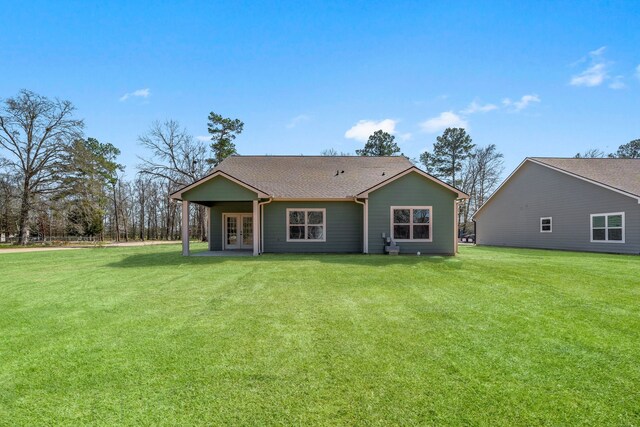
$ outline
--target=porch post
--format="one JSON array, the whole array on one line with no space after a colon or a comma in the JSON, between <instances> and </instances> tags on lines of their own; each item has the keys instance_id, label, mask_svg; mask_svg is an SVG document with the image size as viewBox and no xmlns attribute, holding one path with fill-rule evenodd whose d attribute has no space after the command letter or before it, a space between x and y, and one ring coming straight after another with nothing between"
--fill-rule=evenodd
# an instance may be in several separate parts
<instances>
[{"instance_id":1,"label":"porch post","mask_svg":"<svg viewBox=\"0 0 640 427\"><path fill-rule=\"evenodd\" d=\"M182 256L190 256L189 243L189 202L183 199L182 204Z\"/></svg>"},{"instance_id":2,"label":"porch post","mask_svg":"<svg viewBox=\"0 0 640 427\"><path fill-rule=\"evenodd\" d=\"M211 251L212 249L212 245L211 240L212 236L211 223L211 207L207 207L206 210L206 214L205 225L207 232L207 240L208 250Z\"/></svg>"},{"instance_id":3,"label":"porch post","mask_svg":"<svg viewBox=\"0 0 640 427\"><path fill-rule=\"evenodd\" d=\"M253 255L255 256L259 255L259 245L260 239L259 241L260 231L260 221L258 200L253 200L253 216L252 220L253 234Z\"/></svg>"}]
</instances>

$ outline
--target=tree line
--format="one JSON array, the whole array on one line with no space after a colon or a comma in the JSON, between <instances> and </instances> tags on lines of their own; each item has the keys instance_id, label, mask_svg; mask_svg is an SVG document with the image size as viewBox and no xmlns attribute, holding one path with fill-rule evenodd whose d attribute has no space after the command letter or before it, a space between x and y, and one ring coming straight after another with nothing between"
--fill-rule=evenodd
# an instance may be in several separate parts
<instances>
[{"instance_id":1,"label":"tree line","mask_svg":"<svg viewBox=\"0 0 640 427\"><path fill-rule=\"evenodd\" d=\"M602 150L595 148L589 149L582 153L578 153L573 157L576 158L640 158L640 139L635 139L627 143L619 146L616 152L607 154Z\"/></svg>"},{"instance_id":2,"label":"tree line","mask_svg":"<svg viewBox=\"0 0 640 427\"><path fill-rule=\"evenodd\" d=\"M117 161L121 151L113 145L83 134L84 121L75 117L75 108L70 101L49 98L24 89L15 96L0 101L0 238L24 245L33 241L74 240L108 240L119 241L156 239L171 240L180 238L181 210L169 195L181 187L202 177L226 157L236 153L234 139L242 132L244 124L240 120L227 118L212 112L207 121L211 142L198 141L174 120L152 123L148 131L137 139L147 152L131 178L127 177L124 166ZM205 210L194 205L190 219L193 236L206 239Z\"/></svg>"}]
</instances>

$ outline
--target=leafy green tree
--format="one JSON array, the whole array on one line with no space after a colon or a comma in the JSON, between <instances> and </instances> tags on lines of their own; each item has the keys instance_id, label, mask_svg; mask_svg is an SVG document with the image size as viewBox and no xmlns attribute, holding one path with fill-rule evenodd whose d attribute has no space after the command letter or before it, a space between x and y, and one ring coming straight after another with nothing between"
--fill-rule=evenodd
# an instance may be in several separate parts
<instances>
[{"instance_id":1,"label":"leafy green tree","mask_svg":"<svg viewBox=\"0 0 640 427\"><path fill-rule=\"evenodd\" d=\"M211 147L213 154L213 158L207 159L207 162L215 166L221 162L226 158L237 153L234 141L237 136L242 133L244 124L241 120L235 119L225 118L219 114L211 112L208 118L208 131L212 139Z\"/></svg>"},{"instance_id":2,"label":"leafy green tree","mask_svg":"<svg viewBox=\"0 0 640 427\"><path fill-rule=\"evenodd\" d=\"M118 213L117 202L115 196L115 189L118 179L116 174L124 168L116 160L121 151L110 143L101 143L94 137L85 139L76 139L69 147L63 158L62 171L63 176L61 190L57 197L66 201L69 208L68 219L71 225L68 231L72 234L94 236L101 234L104 215L110 198L108 191L113 192L114 209L116 217Z\"/></svg>"},{"instance_id":3,"label":"leafy green tree","mask_svg":"<svg viewBox=\"0 0 640 427\"><path fill-rule=\"evenodd\" d=\"M67 214L67 234L75 236L97 236L102 234L103 228L104 210L98 209L88 201L81 201L80 204L71 206Z\"/></svg>"},{"instance_id":4,"label":"leafy green tree","mask_svg":"<svg viewBox=\"0 0 640 427\"><path fill-rule=\"evenodd\" d=\"M356 154L360 156L392 156L400 153L400 149L395 142L395 136L381 130L375 131L369 138L363 150L356 150Z\"/></svg>"},{"instance_id":5,"label":"leafy green tree","mask_svg":"<svg viewBox=\"0 0 640 427\"><path fill-rule=\"evenodd\" d=\"M459 185L459 178L458 173L461 172L464 162L471 154L471 150L475 147L470 136L466 132L464 128L446 128L442 136L437 136L437 141L434 145L433 153L424 152L420 157L421 161L429 171L450 184L454 186Z\"/></svg>"},{"instance_id":6,"label":"leafy green tree","mask_svg":"<svg viewBox=\"0 0 640 427\"><path fill-rule=\"evenodd\" d=\"M624 158L640 158L640 139L635 139L626 144L621 145L618 149L616 153L609 154L609 157Z\"/></svg>"},{"instance_id":7,"label":"leafy green tree","mask_svg":"<svg viewBox=\"0 0 640 427\"><path fill-rule=\"evenodd\" d=\"M424 168L424 170L430 174L435 175L436 173L434 168L434 164L433 155L427 151L425 151L419 156L419 160L422 164Z\"/></svg>"}]
</instances>

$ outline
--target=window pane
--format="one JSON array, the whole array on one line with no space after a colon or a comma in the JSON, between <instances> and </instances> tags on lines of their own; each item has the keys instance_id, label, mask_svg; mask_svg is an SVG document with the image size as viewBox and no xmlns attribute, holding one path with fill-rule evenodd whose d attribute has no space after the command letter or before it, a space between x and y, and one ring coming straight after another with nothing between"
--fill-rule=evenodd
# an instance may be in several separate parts
<instances>
[{"instance_id":1,"label":"window pane","mask_svg":"<svg viewBox=\"0 0 640 427\"><path fill-rule=\"evenodd\" d=\"M413 228L413 239L429 239L429 225L414 225Z\"/></svg>"},{"instance_id":2,"label":"window pane","mask_svg":"<svg viewBox=\"0 0 640 427\"><path fill-rule=\"evenodd\" d=\"M323 212L321 211L308 211L307 213L308 217L307 220L307 224L322 224L323 222Z\"/></svg>"},{"instance_id":3,"label":"window pane","mask_svg":"<svg viewBox=\"0 0 640 427\"><path fill-rule=\"evenodd\" d=\"M551 226L549 225L543 225L542 227L542 231L551 231Z\"/></svg>"},{"instance_id":4,"label":"window pane","mask_svg":"<svg viewBox=\"0 0 640 427\"><path fill-rule=\"evenodd\" d=\"M622 227L622 216L620 215L611 215L607 217L608 219L608 227Z\"/></svg>"},{"instance_id":5,"label":"window pane","mask_svg":"<svg viewBox=\"0 0 640 427\"><path fill-rule=\"evenodd\" d=\"M410 237L410 226L408 225L394 225L394 238L397 239L409 239Z\"/></svg>"},{"instance_id":6,"label":"window pane","mask_svg":"<svg viewBox=\"0 0 640 427\"><path fill-rule=\"evenodd\" d=\"M605 240L605 229L593 229L592 232L593 240Z\"/></svg>"},{"instance_id":7,"label":"window pane","mask_svg":"<svg viewBox=\"0 0 640 427\"><path fill-rule=\"evenodd\" d=\"M289 229L289 239L304 239L305 237L305 227L303 226L290 226Z\"/></svg>"},{"instance_id":8,"label":"window pane","mask_svg":"<svg viewBox=\"0 0 640 427\"><path fill-rule=\"evenodd\" d=\"M408 224L410 221L410 210L408 209L394 209L394 215L393 222L395 223L399 223Z\"/></svg>"},{"instance_id":9,"label":"window pane","mask_svg":"<svg viewBox=\"0 0 640 427\"><path fill-rule=\"evenodd\" d=\"M237 217L231 216L227 217L226 244L229 245L234 245L237 241Z\"/></svg>"},{"instance_id":10,"label":"window pane","mask_svg":"<svg viewBox=\"0 0 640 427\"><path fill-rule=\"evenodd\" d=\"M605 227L605 216L595 216L593 217L592 218L592 227Z\"/></svg>"},{"instance_id":11,"label":"window pane","mask_svg":"<svg viewBox=\"0 0 640 427\"><path fill-rule=\"evenodd\" d=\"M430 213L428 209L414 209L413 212L413 222L416 223L421 223L428 224L429 222Z\"/></svg>"},{"instance_id":12,"label":"window pane","mask_svg":"<svg viewBox=\"0 0 640 427\"><path fill-rule=\"evenodd\" d=\"M303 211L290 211L289 214L289 223L292 224L304 224L305 222L305 212Z\"/></svg>"},{"instance_id":13,"label":"window pane","mask_svg":"<svg viewBox=\"0 0 640 427\"><path fill-rule=\"evenodd\" d=\"M608 232L608 240L615 241L622 241L622 229L618 228L619 229L609 229Z\"/></svg>"},{"instance_id":14,"label":"window pane","mask_svg":"<svg viewBox=\"0 0 640 427\"><path fill-rule=\"evenodd\" d=\"M322 226L309 226L308 229L308 234L307 238L311 240L323 240L324 238L324 227Z\"/></svg>"},{"instance_id":15,"label":"window pane","mask_svg":"<svg viewBox=\"0 0 640 427\"><path fill-rule=\"evenodd\" d=\"M545 225L550 225L551 223L551 219L542 219L542 223L543 227Z\"/></svg>"}]
</instances>

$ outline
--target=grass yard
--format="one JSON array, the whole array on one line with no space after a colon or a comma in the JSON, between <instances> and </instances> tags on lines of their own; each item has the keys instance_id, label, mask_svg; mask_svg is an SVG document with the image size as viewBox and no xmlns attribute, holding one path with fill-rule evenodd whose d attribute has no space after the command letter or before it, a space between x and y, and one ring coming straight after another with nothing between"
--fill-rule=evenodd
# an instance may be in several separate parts
<instances>
[{"instance_id":1,"label":"grass yard","mask_svg":"<svg viewBox=\"0 0 640 427\"><path fill-rule=\"evenodd\" d=\"M316 425L640 425L640 257L529 250L463 247L457 258L428 257L268 255L257 258L183 258L177 245L0 254L0 424L13 425L147 425L151 424Z\"/></svg>"}]
</instances>

